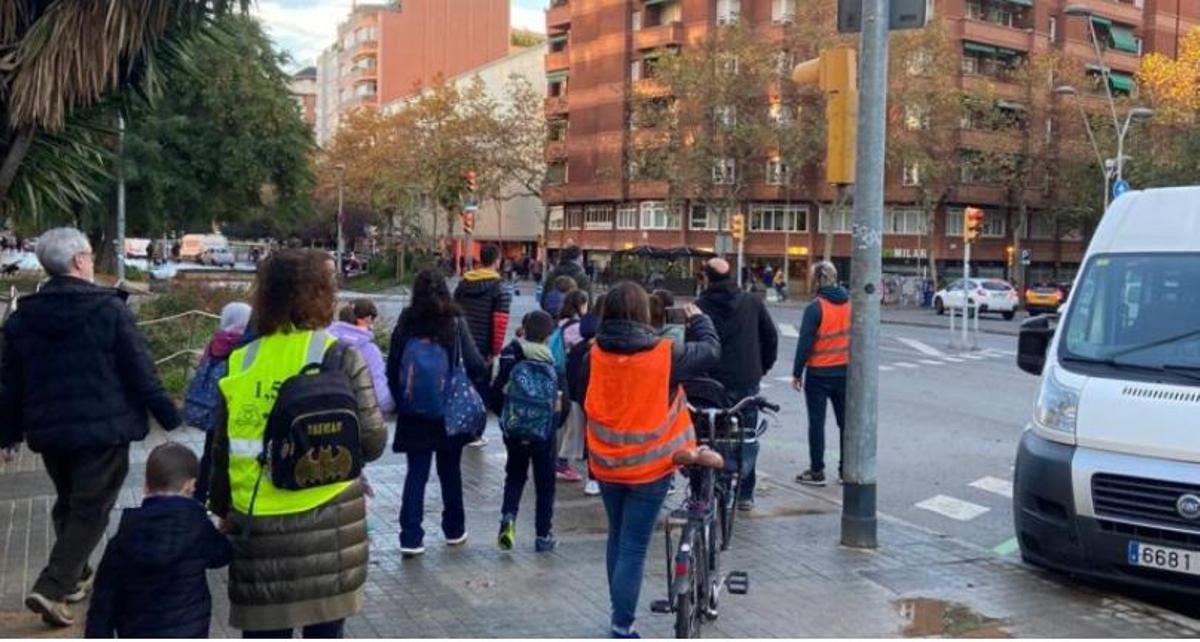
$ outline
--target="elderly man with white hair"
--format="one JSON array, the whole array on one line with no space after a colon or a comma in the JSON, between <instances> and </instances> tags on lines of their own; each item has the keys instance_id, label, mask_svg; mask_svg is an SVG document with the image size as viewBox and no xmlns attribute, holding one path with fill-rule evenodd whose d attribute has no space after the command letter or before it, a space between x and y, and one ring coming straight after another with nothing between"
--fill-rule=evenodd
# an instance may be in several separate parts
<instances>
[{"instance_id":1,"label":"elderly man with white hair","mask_svg":"<svg viewBox=\"0 0 1200 642\"><path fill-rule=\"evenodd\" d=\"M179 414L158 378L151 355L120 290L94 285L94 255L87 237L74 228L56 228L41 235L36 255L50 278L41 291L24 297L3 328L4 350L0 365L0 447L8 459L22 441L41 456L58 495L50 515L57 538L45 566L24 603L49 625L70 626L75 620L68 604L84 600L90 588L93 574L86 562L105 532L109 517L129 468L129 444L148 435L148 410L165 429L179 426Z\"/></svg>"}]
</instances>

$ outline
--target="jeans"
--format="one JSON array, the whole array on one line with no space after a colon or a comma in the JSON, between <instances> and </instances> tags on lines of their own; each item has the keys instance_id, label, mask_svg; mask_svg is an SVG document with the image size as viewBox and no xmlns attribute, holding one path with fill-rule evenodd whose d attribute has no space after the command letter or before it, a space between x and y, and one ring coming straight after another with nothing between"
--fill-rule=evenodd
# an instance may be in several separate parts
<instances>
[{"instance_id":1,"label":"jeans","mask_svg":"<svg viewBox=\"0 0 1200 642\"><path fill-rule=\"evenodd\" d=\"M68 594L75 592L77 584L83 575L90 555L105 533L111 512L129 468L129 445L113 447L41 453L46 470L53 482L57 495L51 514L56 540L50 552L47 564L35 582L33 590L51 600L60 601Z\"/></svg>"},{"instance_id":2,"label":"jeans","mask_svg":"<svg viewBox=\"0 0 1200 642\"><path fill-rule=\"evenodd\" d=\"M553 440L539 443L512 441L506 439L505 444L507 451L506 473L503 492L502 515L517 516L520 500L532 465L536 497L536 536L541 537L549 536L552 530L553 508L555 493L555 453Z\"/></svg>"},{"instance_id":3,"label":"jeans","mask_svg":"<svg viewBox=\"0 0 1200 642\"><path fill-rule=\"evenodd\" d=\"M199 468L198 477L196 481L194 497L201 505L205 505L207 499L211 477L211 468L212 462L211 455L212 443L214 435L214 431L206 431L203 449L199 463Z\"/></svg>"},{"instance_id":4,"label":"jeans","mask_svg":"<svg viewBox=\"0 0 1200 642\"><path fill-rule=\"evenodd\" d=\"M344 619L331 621L302 627L302 637L308 639L334 639L343 637ZM293 637L294 629L279 629L273 630L243 631L242 638L247 639L285 639Z\"/></svg>"},{"instance_id":5,"label":"jeans","mask_svg":"<svg viewBox=\"0 0 1200 642\"><path fill-rule=\"evenodd\" d=\"M760 444L756 441L752 443L742 444L741 478L738 490L738 500L753 500L754 491L756 483L756 463ZM742 411L739 419L742 430L757 430L758 416L758 411L755 407ZM760 390L759 384L745 388L733 388L726 390L735 403L746 397L757 396Z\"/></svg>"},{"instance_id":6,"label":"jeans","mask_svg":"<svg viewBox=\"0 0 1200 642\"><path fill-rule=\"evenodd\" d=\"M811 466L813 472L823 472L825 468L824 454L825 450L825 422L827 401L832 403L839 432L839 460L844 452L844 434L847 379L843 377L820 377L806 376L804 380L804 390L808 419L808 436ZM839 461L839 477L842 471L841 462Z\"/></svg>"},{"instance_id":7,"label":"jeans","mask_svg":"<svg viewBox=\"0 0 1200 642\"><path fill-rule=\"evenodd\" d=\"M611 625L615 628L627 630L634 624L647 553L658 515L664 502L672 474L657 481L634 485L600 482L600 489L609 525L606 555L606 565L612 611Z\"/></svg>"},{"instance_id":8,"label":"jeans","mask_svg":"<svg viewBox=\"0 0 1200 642\"><path fill-rule=\"evenodd\" d=\"M462 445L455 440L452 444L433 450L414 451L406 453L407 467L400 512L400 542L402 547L413 548L422 546L425 532L422 528L425 490L433 461L436 456L437 472L442 493L443 509L441 526L444 535L449 539L461 537L466 531L461 472Z\"/></svg>"}]
</instances>

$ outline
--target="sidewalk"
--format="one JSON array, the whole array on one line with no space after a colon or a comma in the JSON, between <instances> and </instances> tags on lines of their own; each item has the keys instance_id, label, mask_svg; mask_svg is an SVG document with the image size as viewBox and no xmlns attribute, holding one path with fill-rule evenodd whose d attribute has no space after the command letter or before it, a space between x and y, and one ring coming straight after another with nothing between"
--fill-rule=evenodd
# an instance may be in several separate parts
<instances>
[{"instance_id":1,"label":"sidewalk","mask_svg":"<svg viewBox=\"0 0 1200 642\"><path fill-rule=\"evenodd\" d=\"M722 559L725 568L749 571L750 594L722 596L720 618L703 629L706 637L884 637L941 635L975 637L1156 637L1200 635L1200 622L1131 600L1075 586L955 540L886 518L880 521L880 550L866 553L837 545L840 519L838 507L767 471L756 510L749 519L739 514L733 547ZM602 637L607 634L608 600L604 566L605 517L599 499L583 497L581 484L559 484L555 520L561 546L551 555L532 551L532 488L523 503L516 551L500 552L494 545L505 452L492 427L492 442L484 450L467 449L463 460L470 544L458 550L443 546L436 525L440 509L437 483L430 483L427 495L427 553L421 558L402 561L398 549L396 518L404 473L404 459L390 452L367 470L377 494L370 506L371 564L364 611L347 623L348 637ZM22 597L44 562L52 537L47 513L54 498L38 459L26 451L19 462L0 468L0 637L79 636L82 628L50 631L22 607ZM671 637L673 620L647 611L649 601L665 596L662 536L657 536L651 546L638 625L644 637ZM119 506L131 506L140 498L141 470L148 448L164 440L162 432L132 449L135 461ZM215 606L213 637L238 636L228 628L224 569L210 574ZM202 436L192 431L171 437L198 447Z\"/></svg>"}]
</instances>

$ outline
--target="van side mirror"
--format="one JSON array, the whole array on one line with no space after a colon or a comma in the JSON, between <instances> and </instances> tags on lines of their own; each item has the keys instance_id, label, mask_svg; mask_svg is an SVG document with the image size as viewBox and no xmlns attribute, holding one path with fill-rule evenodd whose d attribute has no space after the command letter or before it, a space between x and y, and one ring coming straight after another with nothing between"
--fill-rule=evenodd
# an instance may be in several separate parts
<instances>
[{"instance_id":1,"label":"van side mirror","mask_svg":"<svg viewBox=\"0 0 1200 642\"><path fill-rule=\"evenodd\" d=\"M1052 325L1053 317L1050 315L1041 315L1026 320L1021 324L1018 339L1018 345L1017 364L1020 369L1031 374L1040 375L1044 367L1047 351L1056 329Z\"/></svg>"}]
</instances>

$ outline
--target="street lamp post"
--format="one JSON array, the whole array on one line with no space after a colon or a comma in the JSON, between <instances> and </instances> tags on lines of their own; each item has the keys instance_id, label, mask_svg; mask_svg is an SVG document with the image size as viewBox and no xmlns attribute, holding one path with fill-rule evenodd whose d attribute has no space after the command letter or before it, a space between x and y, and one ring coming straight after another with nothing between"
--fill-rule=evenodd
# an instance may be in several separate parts
<instances>
[{"instance_id":1,"label":"street lamp post","mask_svg":"<svg viewBox=\"0 0 1200 642\"><path fill-rule=\"evenodd\" d=\"M337 175L338 187L338 207L336 223L336 241L337 245L335 262L339 280L344 273L343 268L344 239L343 234L344 198L344 174L346 167L344 163L338 163L333 167Z\"/></svg>"},{"instance_id":2,"label":"street lamp post","mask_svg":"<svg viewBox=\"0 0 1200 642\"><path fill-rule=\"evenodd\" d=\"M1104 181L1104 208L1106 212L1111 198L1110 184L1114 176L1118 181L1123 179L1123 163L1131 157L1124 154L1124 143L1132 122L1135 118L1147 119L1153 116L1153 110L1145 107L1132 107L1127 114L1123 123L1116 119L1114 106L1114 123L1117 141L1117 154L1115 159L1104 159L1099 147L1076 88L1069 85L1063 85L1055 88L1054 93L1061 96L1068 96L1074 98L1091 145L1096 156ZM1110 92L1109 96L1110 104L1112 100Z\"/></svg>"}]
</instances>

